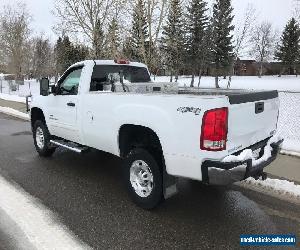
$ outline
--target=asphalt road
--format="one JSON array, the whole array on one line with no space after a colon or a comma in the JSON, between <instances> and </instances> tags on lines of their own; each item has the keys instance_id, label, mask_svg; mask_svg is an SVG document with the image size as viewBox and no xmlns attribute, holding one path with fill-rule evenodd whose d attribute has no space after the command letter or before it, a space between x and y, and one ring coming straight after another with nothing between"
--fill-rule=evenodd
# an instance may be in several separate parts
<instances>
[{"instance_id":1,"label":"asphalt road","mask_svg":"<svg viewBox=\"0 0 300 250\"><path fill-rule=\"evenodd\" d=\"M66 225L81 239L95 249L233 249L240 249L239 242L239 234L252 234L293 233L300 237L300 207L254 192L234 187L221 188L217 187L207 187L196 181L180 180L179 188L180 192L153 211L145 211L135 206L129 199L122 183L119 159L103 152L93 151L83 155L78 155L72 152L60 150L50 159L39 158L35 152L29 123L0 114L0 174L8 179L17 183L32 195L40 199L42 203L58 215L61 221Z\"/></svg>"}]
</instances>

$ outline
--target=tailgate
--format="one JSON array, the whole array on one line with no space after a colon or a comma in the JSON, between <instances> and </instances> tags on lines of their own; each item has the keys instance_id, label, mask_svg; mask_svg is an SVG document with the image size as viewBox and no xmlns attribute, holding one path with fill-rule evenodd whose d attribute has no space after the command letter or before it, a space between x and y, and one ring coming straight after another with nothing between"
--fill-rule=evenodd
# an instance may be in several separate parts
<instances>
[{"instance_id":1,"label":"tailgate","mask_svg":"<svg viewBox=\"0 0 300 250\"><path fill-rule=\"evenodd\" d=\"M279 103L278 95L277 91L269 91L267 92L258 92L241 94L228 96L230 104L229 108L228 125L228 136L227 149L230 154L250 146L271 136L275 133L277 126Z\"/></svg>"}]
</instances>

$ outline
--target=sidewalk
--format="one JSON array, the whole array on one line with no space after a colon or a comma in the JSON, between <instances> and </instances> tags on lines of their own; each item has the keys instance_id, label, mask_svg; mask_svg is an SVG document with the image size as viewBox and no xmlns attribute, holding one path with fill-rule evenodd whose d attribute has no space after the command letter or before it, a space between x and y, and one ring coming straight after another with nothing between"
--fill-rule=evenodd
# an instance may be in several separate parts
<instances>
[{"instance_id":1,"label":"sidewalk","mask_svg":"<svg viewBox=\"0 0 300 250\"><path fill-rule=\"evenodd\" d=\"M275 178L288 180L291 181L296 182L296 184L300 184L300 158L297 157L284 155L280 154L276 160L272 164L267 167L266 166L265 172L266 172L271 175L269 176ZM26 112L26 104L22 103L0 99L0 107L7 107L15 109L21 112L27 113Z\"/></svg>"},{"instance_id":2,"label":"sidewalk","mask_svg":"<svg viewBox=\"0 0 300 250\"><path fill-rule=\"evenodd\" d=\"M24 103L12 101L8 101L6 100L0 99L0 106L3 107L9 107L24 113L26 113L26 104Z\"/></svg>"}]
</instances>

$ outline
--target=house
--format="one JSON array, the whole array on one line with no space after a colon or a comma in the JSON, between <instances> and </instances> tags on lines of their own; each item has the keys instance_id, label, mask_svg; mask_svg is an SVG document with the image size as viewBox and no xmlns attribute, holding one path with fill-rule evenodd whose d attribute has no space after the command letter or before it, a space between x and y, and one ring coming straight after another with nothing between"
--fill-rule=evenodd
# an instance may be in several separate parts
<instances>
[{"instance_id":1,"label":"house","mask_svg":"<svg viewBox=\"0 0 300 250\"><path fill-rule=\"evenodd\" d=\"M257 71L258 67L257 63L255 59L247 58L238 58L235 64L234 69L235 75L240 76L252 76L257 75Z\"/></svg>"}]
</instances>

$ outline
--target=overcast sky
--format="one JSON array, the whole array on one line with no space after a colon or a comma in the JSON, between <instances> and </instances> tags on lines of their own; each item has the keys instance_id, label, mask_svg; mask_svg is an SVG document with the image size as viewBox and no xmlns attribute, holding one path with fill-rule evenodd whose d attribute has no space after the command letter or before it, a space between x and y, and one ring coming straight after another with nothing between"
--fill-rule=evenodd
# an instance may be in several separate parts
<instances>
[{"instance_id":1,"label":"overcast sky","mask_svg":"<svg viewBox=\"0 0 300 250\"><path fill-rule=\"evenodd\" d=\"M273 23L276 29L277 29L281 32L287 21L292 15L294 7L294 0L232 0L234 11L236 18L235 22L241 21L243 14L248 3L253 3L258 12L258 20L267 20ZM52 40L56 39L56 37L52 30L52 26L54 25L54 18L51 13L51 10L53 10L54 0L23 0L26 4L28 9L33 17L32 29L37 33L43 32ZM17 0L0 0L0 7L6 4L17 2ZM208 0L209 4L213 2L213 0Z\"/></svg>"}]
</instances>

